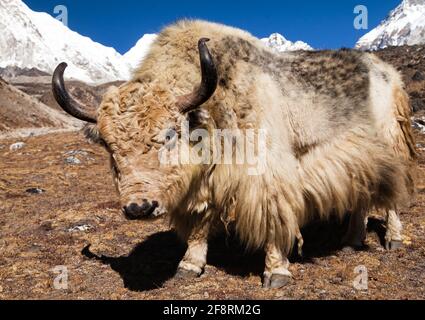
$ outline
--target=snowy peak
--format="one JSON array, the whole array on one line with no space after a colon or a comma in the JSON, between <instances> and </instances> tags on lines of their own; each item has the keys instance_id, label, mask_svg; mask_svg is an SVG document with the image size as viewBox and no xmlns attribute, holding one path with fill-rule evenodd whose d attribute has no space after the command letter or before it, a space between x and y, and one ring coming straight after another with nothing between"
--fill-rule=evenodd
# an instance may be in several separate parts
<instances>
[{"instance_id":1,"label":"snowy peak","mask_svg":"<svg viewBox=\"0 0 425 320\"><path fill-rule=\"evenodd\" d=\"M404 0L401 5L405 7L404 8L412 7L417 6L421 6L425 5L424 1L422 0Z\"/></svg>"},{"instance_id":2,"label":"snowy peak","mask_svg":"<svg viewBox=\"0 0 425 320\"><path fill-rule=\"evenodd\" d=\"M0 0L0 28L1 32L0 39L0 70L31 70L36 69L51 74L60 62L66 62L68 66L65 77L78 80L91 84L98 84L120 80L129 80L131 73L140 65L158 35L152 34L147 34L140 38L136 45L123 56L114 49L98 43L71 30L61 22L48 14L43 12L34 12L24 3L20 0ZM274 33L269 37L261 40L267 45L278 52L301 50L314 50L309 45L301 41L291 42L278 33Z\"/></svg>"},{"instance_id":3,"label":"snowy peak","mask_svg":"<svg viewBox=\"0 0 425 320\"><path fill-rule=\"evenodd\" d=\"M22 68L36 68L45 72L52 73L57 64L63 61L67 62L69 67L66 73L68 77L84 81L88 83L99 83L129 78L128 67L120 55L115 49L104 46L76 33L48 14L40 12L34 12L20 0L0 0L0 29L2 33L0 37L0 68L11 66Z\"/></svg>"},{"instance_id":4,"label":"snowy peak","mask_svg":"<svg viewBox=\"0 0 425 320\"><path fill-rule=\"evenodd\" d=\"M267 45L269 47L278 52L290 51L305 50L309 51L314 49L306 43L301 41L292 42L286 39L285 37L278 33L272 33L269 38L264 38L260 40Z\"/></svg>"},{"instance_id":5,"label":"snowy peak","mask_svg":"<svg viewBox=\"0 0 425 320\"><path fill-rule=\"evenodd\" d=\"M392 46L413 45L425 43L425 0L404 0L398 7L391 11L389 15L379 26L368 33L359 40L356 45L356 49L367 50L377 50Z\"/></svg>"},{"instance_id":6,"label":"snowy peak","mask_svg":"<svg viewBox=\"0 0 425 320\"><path fill-rule=\"evenodd\" d=\"M140 38L134 47L129 50L125 55L124 53L124 61L129 65L130 69L130 71L132 71L138 67L141 63L148 52L150 47L157 37L157 35L155 34L146 34L141 38Z\"/></svg>"},{"instance_id":7,"label":"snowy peak","mask_svg":"<svg viewBox=\"0 0 425 320\"><path fill-rule=\"evenodd\" d=\"M140 64L143 60L146 55L149 51L150 47L157 37L157 34L145 34L136 44L136 45L127 52L124 56L124 60L130 67L131 72L135 70ZM260 39L264 44L270 47L274 50L278 52L290 51L303 50L314 50L312 47L302 41L292 42L286 39L278 33L274 33L268 38Z\"/></svg>"}]
</instances>

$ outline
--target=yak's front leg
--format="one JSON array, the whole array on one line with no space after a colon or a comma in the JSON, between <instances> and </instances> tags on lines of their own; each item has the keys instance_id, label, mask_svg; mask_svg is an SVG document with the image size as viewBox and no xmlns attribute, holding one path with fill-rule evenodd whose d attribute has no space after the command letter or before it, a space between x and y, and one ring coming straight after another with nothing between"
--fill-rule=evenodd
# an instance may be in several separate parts
<instances>
[{"instance_id":1,"label":"yak's front leg","mask_svg":"<svg viewBox=\"0 0 425 320\"><path fill-rule=\"evenodd\" d=\"M387 228L385 238L385 246L387 250L394 250L398 249L402 247L402 224L396 211L394 210L388 210L386 217L386 226Z\"/></svg>"},{"instance_id":2,"label":"yak's front leg","mask_svg":"<svg viewBox=\"0 0 425 320\"><path fill-rule=\"evenodd\" d=\"M204 222L201 226L194 228L190 237L188 241L188 248L184 257L180 263L176 275L177 278L195 278L201 276L204 270L207 261L208 239L209 232L210 228L210 222Z\"/></svg>"},{"instance_id":3,"label":"yak's front leg","mask_svg":"<svg viewBox=\"0 0 425 320\"><path fill-rule=\"evenodd\" d=\"M268 244L266 247L266 253L265 268L263 284L263 288L279 288L283 287L289 283L292 279L292 275L288 269L289 265L289 261L282 251L273 244Z\"/></svg>"}]
</instances>

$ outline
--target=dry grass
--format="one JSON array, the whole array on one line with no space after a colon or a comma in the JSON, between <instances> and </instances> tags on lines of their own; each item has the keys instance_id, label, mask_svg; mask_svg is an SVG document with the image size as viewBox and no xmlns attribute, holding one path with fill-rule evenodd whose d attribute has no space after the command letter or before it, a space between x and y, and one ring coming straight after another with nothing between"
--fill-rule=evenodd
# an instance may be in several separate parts
<instances>
[{"instance_id":1,"label":"dry grass","mask_svg":"<svg viewBox=\"0 0 425 320\"><path fill-rule=\"evenodd\" d=\"M64 133L26 139L26 148L11 153L8 147L13 141L0 141L0 299L248 299L425 299L425 187L422 179L417 204L401 216L405 229L405 248L395 252L385 252L374 233L369 234L368 247L365 251L347 252L335 250L339 234L327 228L316 226L310 236L306 235L308 255L303 259L293 256L291 268L295 279L291 285L281 290L261 290L261 275L263 267L263 256L261 252L245 254L243 249L232 239L219 238L212 241L206 271L200 279L189 281L171 279L185 249L163 219L153 222L129 222L121 215L117 197L109 172L106 152L99 147L87 144L80 133ZM360 264L365 265L369 273L369 292L359 292L353 288L354 268ZM66 265L69 271L69 290L55 290L53 286L54 274L51 269L59 265ZM83 150L87 153L79 156L82 163L78 165L65 164L66 151ZM25 193L28 188L42 188L46 193L36 195ZM72 227L90 224L91 230L70 232ZM420 170L425 170L425 152L421 151ZM422 135L418 141L425 145L425 140Z\"/></svg>"}]
</instances>

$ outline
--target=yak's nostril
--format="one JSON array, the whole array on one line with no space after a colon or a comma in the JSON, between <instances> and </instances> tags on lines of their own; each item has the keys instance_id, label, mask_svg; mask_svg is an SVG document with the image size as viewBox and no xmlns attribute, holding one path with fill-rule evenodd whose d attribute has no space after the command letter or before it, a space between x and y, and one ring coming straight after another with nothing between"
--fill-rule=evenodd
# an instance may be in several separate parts
<instances>
[{"instance_id":1,"label":"yak's nostril","mask_svg":"<svg viewBox=\"0 0 425 320\"><path fill-rule=\"evenodd\" d=\"M143 204L139 206L139 205L135 203L131 203L129 206L125 206L123 209L125 214L127 218L132 219L136 219L141 218L148 217L154 213L155 209L159 207L159 203L157 201L153 201L152 203L144 199Z\"/></svg>"},{"instance_id":2,"label":"yak's nostril","mask_svg":"<svg viewBox=\"0 0 425 320\"><path fill-rule=\"evenodd\" d=\"M135 219L139 217L140 216L142 212L141 207L134 203L133 203L128 206L124 207L124 212L127 217L131 219Z\"/></svg>"},{"instance_id":3,"label":"yak's nostril","mask_svg":"<svg viewBox=\"0 0 425 320\"><path fill-rule=\"evenodd\" d=\"M144 201L144 202L140 208L141 210L145 212L146 211L148 211L151 207L150 203L146 201Z\"/></svg>"}]
</instances>

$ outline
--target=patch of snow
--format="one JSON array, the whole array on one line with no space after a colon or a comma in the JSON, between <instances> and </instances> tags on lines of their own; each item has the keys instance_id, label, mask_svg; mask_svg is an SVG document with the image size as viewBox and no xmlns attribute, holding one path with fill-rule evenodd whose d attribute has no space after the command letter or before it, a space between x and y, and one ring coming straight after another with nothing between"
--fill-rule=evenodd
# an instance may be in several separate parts
<instances>
[{"instance_id":1,"label":"patch of snow","mask_svg":"<svg viewBox=\"0 0 425 320\"><path fill-rule=\"evenodd\" d=\"M129 65L130 72L133 72L140 65L144 58L147 54L150 48L150 47L157 37L157 34L146 34L141 38L139 39L135 46L130 49L127 53L125 53L123 57L125 62Z\"/></svg>"},{"instance_id":2,"label":"patch of snow","mask_svg":"<svg viewBox=\"0 0 425 320\"><path fill-rule=\"evenodd\" d=\"M129 69L122 56L114 49L100 44L71 30L61 22L44 12L34 12L20 0L0 0L0 28L1 32L0 43L0 68L12 66L23 68L35 68L51 74L57 65L61 62L67 62L69 66L66 72L66 77L77 79L92 84L98 84L118 80L125 80L129 78Z\"/></svg>"},{"instance_id":3,"label":"patch of snow","mask_svg":"<svg viewBox=\"0 0 425 320\"><path fill-rule=\"evenodd\" d=\"M262 42L277 52L294 51L302 50L309 51L315 50L311 47L311 46L306 43L301 41L291 42L292 41L286 39L285 37L278 33L273 33L267 38L265 38L261 39Z\"/></svg>"},{"instance_id":4,"label":"patch of snow","mask_svg":"<svg viewBox=\"0 0 425 320\"><path fill-rule=\"evenodd\" d=\"M70 29L61 22L45 12L35 12L20 0L0 0L0 27L2 31L0 39L0 68L12 68L29 69L33 68L51 74L59 63L65 62L69 65L65 75L68 79L75 79L91 84L98 84L121 80L129 80L133 71L140 65L156 38L157 34L146 34L138 40L134 47L122 56L113 48L105 46L75 32ZM278 33L273 33L270 37L262 39L265 44L277 52L301 50L314 50L311 46L301 41L291 42Z\"/></svg>"}]
</instances>

